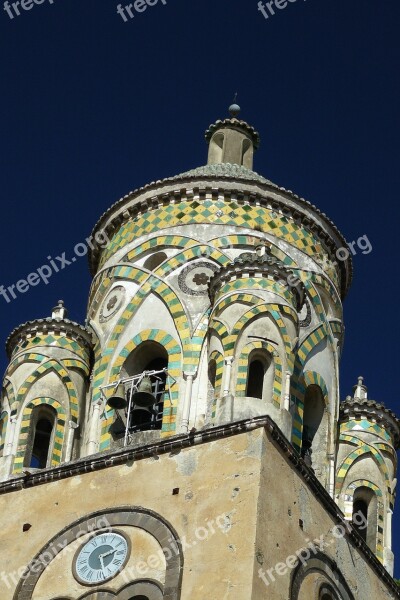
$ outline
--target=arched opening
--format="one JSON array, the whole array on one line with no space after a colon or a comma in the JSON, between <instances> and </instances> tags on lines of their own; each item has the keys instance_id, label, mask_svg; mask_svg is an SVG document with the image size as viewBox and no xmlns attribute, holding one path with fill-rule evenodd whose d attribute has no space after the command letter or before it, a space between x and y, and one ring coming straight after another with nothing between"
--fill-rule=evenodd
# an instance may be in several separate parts
<instances>
[{"instance_id":1,"label":"arched opening","mask_svg":"<svg viewBox=\"0 0 400 600\"><path fill-rule=\"evenodd\" d=\"M209 152L208 163L211 164L215 164L223 162L223 153L225 137L222 132L217 132L212 138L210 142L209 148Z\"/></svg>"},{"instance_id":2,"label":"arched opening","mask_svg":"<svg viewBox=\"0 0 400 600\"><path fill-rule=\"evenodd\" d=\"M51 452L53 444L53 437L56 421L56 411L50 407L41 405L42 406L35 407L31 414L30 430L29 431L24 466L37 469L43 469L50 465L51 459Z\"/></svg>"},{"instance_id":3,"label":"arched opening","mask_svg":"<svg viewBox=\"0 0 400 600\"><path fill-rule=\"evenodd\" d=\"M153 254L146 259L143 266L150 271L153 271L167 259L168 257L166 253L162 251L160 251Z\"/></svg>"},{"instance_id":4,"label":"arched opening","mask_svg":"<svg viewBox=\"0 0 400 600\"><path fill-rule=\"evenodd\" d=\"M5 443L6 431L6 426L8 419L8 413L5 411L2 412L2 414L0 410L0 458L3 454L4 447Z\"/></svg>"},{"instance_id":5,"label":"arched opening","mask_svg":"<svg viewBox=\"0 0 400 600\"><path fill-rule=\"evenodd\" d=\"M249 364L246 395L252 397L261 399L263 394L263 388L265 369L263 363L259 360L255 359Z\"/></svg>"},{"instance_id":6,"label":"arched opening","mask_svg":"<svg viewBox=\"0 0 400 600\"><path fill-rule=\"evenodd\" d=\"M250 353L249 358L246 391L246 396L254 398L263 399L267 389L272 388L273 384L273 373L272 362L270 354L265 351L259 350L255 350Z\"/></svg>"},{"instance_id":7,"label":"arched opening","mask_svg":"<svg viewBox=\"0 0 400 600\"><path fill-rule=\"evenodd\" d=\"M305 394L304 401L303 426L302 435L302 456L311 467L312 464L312 455L321 440L320 439L320 432L325 410L325 403L321 388L314 384L307 387Z\"/></svg>"},{"instance_id":8,"label":"arched opening","mask_svg":"<svg viewBox=\"0 0 400 600\"><path fill-rule=\"evenodd\" d=\"M241 164L247 168L252 169L253 161L253 146L252 142L248 139L244 139L242 143L242 159Z\"/></svg>"},{"instance_id":9,"label":"arched opening","mask_svg":"<svg viewBox=\"0 0 400 600\"><path fill-rule=\"evenodd\" d=\"M353 498L352 524L356 530L373 552L376 552L378 517L377 497L372 489L362 486L355 490Z\"/></svg>"},{"instance_id":10,"label":"arched opening","mask_svg":"<svg viewBox=\"0 0 400 600\"><path fill-rule=\"evenodd\" d=\"M129 431L133 433L139 431L162 429L163 412L167 381L167 373L163 370L168 368L168 354L164 347L157 343L152 341L146 341L139 345L126 360L121 373L121 377L131 377L145 373L149 373L150 385L148 378L139 385L139 391L145 388L154 398L154 404L144 406L139 402L135 402L135 394L133 392L130 413L127 417ZM130 385L128 391L128 402L130 394ZM151 374L154 371L163 371L159 373Z\"/></svg>"},{"instance_id":11,"label":"arched opening","mask_svg":"<svg viewBox=\"0 0 400 600\"><path fill-rule=\"evenodd\" d=\"M217 366L216 361L215 359L211 359L209 362L208 367L208 380L210 392L211 392L213 396L215 395L216 377Z\"/></svg>"}]
</instances>

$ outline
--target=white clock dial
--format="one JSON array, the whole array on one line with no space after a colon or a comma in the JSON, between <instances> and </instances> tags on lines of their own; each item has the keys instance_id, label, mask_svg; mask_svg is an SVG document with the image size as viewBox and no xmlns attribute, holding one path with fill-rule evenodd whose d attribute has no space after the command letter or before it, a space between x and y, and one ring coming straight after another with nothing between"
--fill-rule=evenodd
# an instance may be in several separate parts
<instances>
[{"instance_id":1,"label":"white clock dial","mask_svg":"<svg viewBox=\"0 0 400 600\"><path fill-rule=\"evenodd\" d=\"M105 581L117 575L122 569L128 560L129 554L129 544L126 537L116 532L108 532L99 534L87 541L79 551L74 562L74 574L77 580L87 585L97 584Z\"/></svg>"}]
</instances>

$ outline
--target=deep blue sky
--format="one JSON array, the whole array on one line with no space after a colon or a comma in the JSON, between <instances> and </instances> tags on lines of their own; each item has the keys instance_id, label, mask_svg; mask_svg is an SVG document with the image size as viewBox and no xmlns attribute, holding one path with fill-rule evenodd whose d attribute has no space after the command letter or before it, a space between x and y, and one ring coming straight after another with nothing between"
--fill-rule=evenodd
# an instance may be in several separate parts
<instances>
[{"instance_id":1,"label":"deep blue sky","mask_svg":"<svg viewBox=\"0 0 400 600\"><path fill-rule=\"evenodd\" d=\"M116 14L116 0L45 0L43 4L10 20L0 3L1 92L1 127L2 257L0 284L11 285L46 263L46 257L70 252L76 243L84 240L101 214L122 195L146 182L172 175L207 162L203 132L212 121L227 116L227 108L237 90L244 117L260 131L263 143L256 157L255 170L312 201L333 220L350 242L366 234L374 249L369 255L358 254L354 260L355 278L345 305L346 340L341 369L341 396L348 394L360 373L365 376L371 396L400 413L398 390L398 249L400 166L398 108L400 104L399 68L400 56L399 38L400 6L399 0L298 0L266 21L257 10L257 0L166 0L126 23ZM8 305L0 296L0 340L4 340L15 325L33 318L47 316L57 299L64 298L73 319L83 322L90 280L85 257L54 277L47 286L39 285ZM398 508L394 547L399 557L397 574L400 578L400 512ZM3 352L0 365L4 370L7 360Z\"/></svg>"}]
</instances>

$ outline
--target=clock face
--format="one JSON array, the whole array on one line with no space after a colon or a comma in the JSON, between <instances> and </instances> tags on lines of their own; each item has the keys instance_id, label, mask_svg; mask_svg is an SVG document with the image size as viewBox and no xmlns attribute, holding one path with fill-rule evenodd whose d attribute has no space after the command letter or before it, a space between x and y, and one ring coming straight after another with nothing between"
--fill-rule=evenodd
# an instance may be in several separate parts
<instances>
[{"instance_id":1,"label":"clock face","mask_svg":"<svg viewBox=\"0 0 400 600\"><path fill-rule=\"evenodd\" d=\"M129 543L125 536L116 532L107 532L98 534L85 543L83 547L79 550L74 563L74 574L76 579L80 582L87 585L91 585L100 583L110 579L118 574L122 569L126 563L129 557Z\"/></svg>"}]
</instances>

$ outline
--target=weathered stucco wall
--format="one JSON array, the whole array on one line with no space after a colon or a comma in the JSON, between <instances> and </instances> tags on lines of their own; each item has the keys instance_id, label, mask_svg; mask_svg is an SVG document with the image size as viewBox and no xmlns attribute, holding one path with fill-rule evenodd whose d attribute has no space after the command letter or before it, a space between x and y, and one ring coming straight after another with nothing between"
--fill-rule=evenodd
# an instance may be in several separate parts
<instances>
[{"instance_id":1,"label":"weathered stucco wall","mask_svg":"<svg viewBox=\"0 0 400 600\"><path fill-rule=\"evenodd\" d=\"M16 586L12 581L19 569L27 565L54 536L81 517L102 510L124 506L141 507L159 514L175 530L183 545L184 561L181 598L185 600L220 600L229 598L236 600L288 599L293 570L288 570L267 587L259 575L259 569L267 570L306 545L306 541L325 535L330 545L323 551L337 563L356 599L370 600L394 598L355 548L346 541L337 539L328 532L337 524L262 428L253 431L133 462L6 494L0 496L1 532L1 600L13 600ZM32 596L33 600L49 600L66 597L75 599L91 589L77 583L70 573L74 554L83 539L62 550L62 560L55 559L41 576ZM117 591L131 579L149 578L164 583L164 565L161 561L144 572L138 567L148 553L157 553L157 542L139 528L117 526L132 538L132 549L128 574L123 572L99 589ZM300 598L314 599L302 590ZM30 523L29 531L22 532L25 523ZM307 585L314 589L313 578Z\"/></svg>"}]
</instances>

